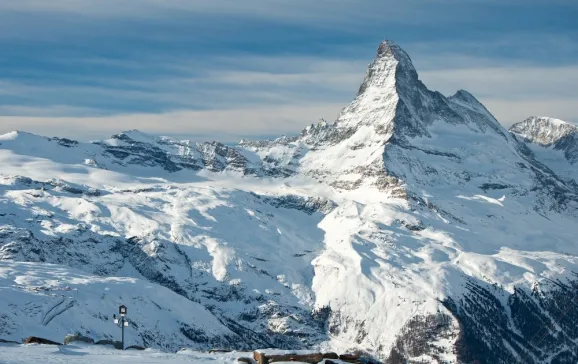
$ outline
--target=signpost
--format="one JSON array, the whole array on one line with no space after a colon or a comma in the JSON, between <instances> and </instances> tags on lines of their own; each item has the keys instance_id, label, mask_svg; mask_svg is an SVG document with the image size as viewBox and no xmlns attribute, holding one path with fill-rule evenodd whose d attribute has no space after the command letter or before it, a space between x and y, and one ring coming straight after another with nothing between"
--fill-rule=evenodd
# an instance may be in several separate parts
<instances>
[{"instance_id":1,"label":"signpost","mask_svg":"<svg viewBox=\"0 0 578 364\"><path fill-rule=\"evenodd\" d=\"M125 305L121 305L120 307L119 305L119 310L120 320L114 313L113 318L114 322L116 325L121 327L121 336L122 350L124 350L124 327L128 325L128 321L126 317L127 313L127 308Z\"/></svg>"}]
</instances>

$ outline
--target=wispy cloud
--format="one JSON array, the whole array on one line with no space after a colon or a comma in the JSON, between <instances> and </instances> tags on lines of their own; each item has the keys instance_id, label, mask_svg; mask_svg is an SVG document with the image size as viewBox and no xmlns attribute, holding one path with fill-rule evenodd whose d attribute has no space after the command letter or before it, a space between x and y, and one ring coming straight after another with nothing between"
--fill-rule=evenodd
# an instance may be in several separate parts
<instances>
[{"instance_id":1,"label":"wispy cloud","mask_svg":"<svg viewBox=\"0 0 578 364\"><path fill-rule=\"evenodd\" d=\"M311 104L278 105L222 110L179 111L156 114L135 114L98 117L52 117L0 116L0 133L12 130L24 130L42 135L52 135L57 131L60 136L85 139L101 139L119 131L135 129L155 134L170 135L196 140L217 139L224 142L238 141L242 138L266 137L277 137L283 135L295 135L308 124L316 123L319 118L336 119L342 104L317 103Z\"/></svg>"},{"instance_id":2,"label":"wispy cloud","mask_svg":"<svg viewBox=\"0 0 578 364\"><path fill-rule=\"evenodd\" d=\"M578 65L562 67L518 67L514 66L506 67L465 68L456 70L438 70L422 72L421 77L425 83L446 94L450 94L461 88L469 91L479 98L497 118L502 123L507 126L533 115L550 116L573 122L578 122L578 87Z\"/></svg>"},{"instance_id":3,"label":"wispy cloud","mask_svg":"<svg viewBox=\"0 0 578 364\"><path fill-rule=\"evenodd\" d=\"M14 105L0 106L0 125L0 133L15 129L23 129L41 133L61 129L70 136L103 137L123 129L139 128L154 133L193 135L198 134L205 136L223 134L228 138L237 139L254 135L297 134L304 126L320 117L332 120L352 98L363 76L367 60L341 60L315 57L262 57L247 56L237 58L234 64L217 62L217 69L180 77L172 75L153 79L117 79L101 82L101 86L36 84L0 83L0 95L31 98L30 106ZM420 78L432 89L451 94L461 88L467 89L478 97L507 126L531 115L548 115L571 121L578 121L578 115L575 106L578 102L578 66L552 67L522 67L514 65L478 67L487 61L469 58L467 63L447 69L420 71ZM103 113L100 106L107 100L115 100L121 111ZM146 105L143 112L129 112L121 106L139 109L134 104ZM42 107L36 100L52 101ZM174 64L175 69L189 69L181 64ZM57 103L63 99L71 101L69 105ZM81 102L93 99L99 102Z\"/></svg>"},{"instance_id":4,"label":"wispy cloud","mask_svg":"<svg viewBox=\"0 0 578 364\"><path fill-rule=\"evenodd\" d=\"M94 17L113 17L133 18L144 17L153 18L165 15L170 12L228 15L253 17L266 17L297 22L327 20L332 19L340 21L354 18L361 19L389 18L398 17L400 21L412 21L421 14L426 14L428 9L441 4L452 5L458 5L463 2L459 0L443 0L431 1L409 0L402 2L391 0L372 1L364 0L319 0L315 1L301 0L248 0L244 1L218 0L126 0L121 2L112 0L19 0L0 2L0 10L9 11L78 14ZM403 16L412 10L413 17ZM471 5L476 6L475 0Z\"/></svg>"},{"instance_id":5,"label":"wispy cloud","mask_svg":"<svg viewBox=\"0 0 578 364\"><path fill-rule=\"evenodd\" d=\"M383 37L394 38L410 53L422 78L430 88L449 94L460 88L467 89L483 100L505 125L532 114L546 114L573 121L578 120L578 112L571 106L576 100L578 46L573 40L577 34L571 13L578 5L572 1L551 1L547 7L538 0L436 0L432 1L322 0L249 0L241 2L228 0L125 0L20 0L0 2L0 70L0 132L23 128L33 132L85 137L103 137L123 129L137 128L161 134L222 134L234 139L240 136L296 133L305 125L321 116L331 120L353 97L378 43Z\"/></svg>"},{"instance_id":6,"label":"wispy cloud","mask_svg":"<svg viewBox=\"0 0 578 364\"><path fill-rule=\"evenodd\" d=\"M519 67L506 65L498 67L468 68L453 70L437 70L421 72L421 77L426 83L434 86L445 93L461 88L466 89L482 97L498 97L506 101L523 99L530 101L536 99L578 98L578 65L562 67Z\"/></svg>"},{"instance_id":7,"label":"wispy cloud","mask_svg":"<svg viewBox=\"0 0 578 364\"><path fill-rule=\"evenodd\" d=\"M498 67L510 66L515 67L576 65L578 61L578 43L574 40L577 34L576 30L569 29L565 31L553 33L546 31L535 33L513 32L497 35L489 35L480 39L447 39L435 41L426 41L420 40L408 43L407 47L417 67L423 70L449 70L467 68Z\"/></svg>"},{"instance_id":8,"label":"wispy cloud","mask_svg":"<svg viewBox=\"0 0 578 364\"><path fill-rule=\"evenodd\" d=\"M269 57L239 56L234 60L220 60L217 56L212 65L203 65L203 72L193 71L199 67L194 62L172 63L168 66L131 73L83 77L61 78L52 78L41 75L39 79L0 81L0 95L4 95L4 108L0 108L0 113L20 109L10 106L45 107L66 106L80 110L100 110L101 114L143 112L158 112L187 109L230 109L242 107L259 107L271 104L298 104L316 102L345 102L355 93L355 89L363 77L365 61L344 61L312 57L289 57L281 56ZM131 68L133 61L129 61L122 69ZM146 68L144 61L141 68Z\"/></svg>"}]
</instances>

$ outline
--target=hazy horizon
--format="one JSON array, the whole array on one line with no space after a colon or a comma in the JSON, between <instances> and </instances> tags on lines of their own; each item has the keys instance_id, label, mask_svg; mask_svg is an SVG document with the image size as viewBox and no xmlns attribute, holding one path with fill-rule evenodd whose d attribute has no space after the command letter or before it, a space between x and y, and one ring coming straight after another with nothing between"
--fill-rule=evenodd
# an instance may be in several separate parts
<instances>
[{"instance_id":1,"label":"hazy horizon","mask_svg":"<svg viewBox=\"0 0 578 364\"><path fill-rule=\"evenodd\" d=\"M555 117L572 123L578 123L578 44L578 31L572 16L578 9L578 4L570 1L473 1L441 0L434 3L414 0L401 4L391 1L338 2L327 0L311 3L299 0L292 2L253 0L239 4L223 1L125 1L121 6L109 0L90 0L80 3L58 0L47 3L34 0L0 3L0 44L4 52L0 60L0 135L15 129L48 136L62 136L82 140L101 139L124 130L136 129L153 134L204 140L236 141L242 138L256 139L295 134L321 117L331 122L353 98L380 41L384 39L393 39L410 54L422 81L431 89L449 95L461 88L472 92L505 127L533 115Z\"/></svg>"}]
</instances>

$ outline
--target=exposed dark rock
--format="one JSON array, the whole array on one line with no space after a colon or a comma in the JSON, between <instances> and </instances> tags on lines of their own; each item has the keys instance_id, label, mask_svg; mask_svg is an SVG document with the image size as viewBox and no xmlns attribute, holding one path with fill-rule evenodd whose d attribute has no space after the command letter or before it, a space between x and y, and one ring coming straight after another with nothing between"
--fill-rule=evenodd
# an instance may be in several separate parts
<instances>
[{"instance_id":1,"label":"exposed dark rock","mask_svg":"<svg viewBox=\"0 0 578 364\"><path fill-rule=\"evenodd\" d=\"M50 141L57 141L57 143L61 146L65 147L70 148L78 146L79 143L76 141L70 139L64 138L55 137L53 138L49 138Z\"/></svg>"},{"instance_id":2,"label":"exposed dark rock","mask_svg":"<svg viewBox=\"0 0 578 364\"><path fill-rule=\"evenodd\" d=\"M349 354L343 354L339 355L339 360L347 362L357 362L359 359L359 355L357 354L351 353Z\"/></svg>"},{"instance_id":3,"label":"exposed dark rock","mask_svg":"<svg viewBox=\"0 0 578 364\"><path fill-rule=\"evenodd\" d=\"M43 338L31 336L29 337L28 337L22 342L25 344L30 344L34 343L38 344L55 345L61 345L63 344L53 341Z\"/></svg>"},{"instance_id":4,"label":"exposed dark rock","mask_svg":"<svg viewBox=\"0 0 578 364\"><path fill-rule=\"evenodd\" d=\"M444 303L459 321L460 331L456 346L459 361L465 363L495 364L518 363L532 364L545 363L578 363L578 349L574 343L578 338L578 329L574 323L578 318L578 309L573 300L578 294L578 275L573 280L561 281L548 281L536 286L531 293L517 288L510 296L500 288L471 280L467 284L467 292L460 300L447 299ZM507 306L503 305L498 297L507 295ZM556 352L555 359L548 359Z\"/></svg>"},{"instance_id":5,"label":"exposed dark rock","mask_svg":"<svg viewBox=\"0 0 578 364\"><path fill-rule=\"evenodd\" d=\"M329 353L324 353L323 356L324 359L339 359L339 355L337 353L331 352L327 352Z\"/></svg>"},{"instance_id":6,"label":"exposed dark rock","mask_svg":"<svg viewBox=\"0 0 578 364\"><path fill-rule=\"evenodd\" d=\"M478 187L481 189L485 192L489 190L499 190L511 188L512 186L507 185L503 184L491 183L486 183Z\"/></svg>"},{"instance_id":7,"label":"exposed dark rock","mask_svg":"<svg viewBox=\"0 0 578 364\"><path fill-rule=\"evenodd\" d=\"M452 328L451 321L452 317L442 314L437 315L421 316L414 316L402 329L396 340L395 344L390 353L386 362L388 364L401 364L410 363L409 358L419 357L423 355L427 355L439 362L445 353L443 348L437 347L434 343L442 339L450 340L454 334Z\"/></svg>"},{"instance_id":8,"label":"exposed dark rock","mask_svg":"<svg viewBox=\"0 0 578 364\"><path fill-rule=\"evenodd\" d=\"M142 351L146 349L147 348L140 346L136 345L132 345L128 347L124 350L137 350Z\"/></svg>"},{"instance_id":9,"label":"exposed dark rock","mask_svg":"<svg viewBox=\"0 0 578 364\"><path fill-rule=\"evenodd\" d=\"M18 344L20 344L19 342L13 341L8 340L0 339L0 343Z\"/></svg>"},{"instance_id":10,"label":"exposed dark rock","mask_svg":"<svg viewBox=\"0 0 578 364\"><path fill-rule=\"evenodd\" d=\"M316 364L320 362L324 359L323 354L319 353L303 354L292 353L286 354L268 354L258 351L254 351L254 359L260 364L267 364L277 362L288 362L292 361Z\"/></svg>"},{"instance_id":11,"label":"exposed dark rock","mask_svg":"<svg viewBox=\"0 0 578 364\"><path fill-rule=\"evenodd\" d=\"M251 358L245 357L241 357L236 360L240 363L251 364L255 364L255 360Z\"/></svg>"},{"instance_id":12,"label":"exposed dark rock","mask_svg":"<svg viewBox=\"0 0 578 364\"><path fill-rule=\"evenodd\" d=\"M294 209L303 211L310 215L316 212L320 212L326 214L335 208L336 204L333 202L327 199L319 197L313 197L305 198L293 195L288 195L276 197L261 196L253 194L258 198L276 207L281 208Z\"/></svg>"},{"instance_id":13,"label":"exposed dark rock","mask_svg":"<svg viewBox=\"0 0 578 364\"><path fill-rule=\"evenodd\" d=\"M96 342L95 341L95 345L106 345L114 347L115 349L122 350L122 342L118 341L117 341L106 339L102 340L100 340Z\"/></svg>"}]
</instances>

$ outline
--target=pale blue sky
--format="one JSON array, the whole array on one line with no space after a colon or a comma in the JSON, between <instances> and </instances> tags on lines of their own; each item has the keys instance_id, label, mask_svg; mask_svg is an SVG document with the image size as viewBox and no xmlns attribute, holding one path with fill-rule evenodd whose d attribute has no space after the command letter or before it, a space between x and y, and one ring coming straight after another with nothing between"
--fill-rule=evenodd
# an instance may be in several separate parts
<instances>
[{"instance_id":1,"label":"pale blue sky","mask_svg":"<svg viewBox=\"0 0 578 364\"><path fill-rule=\"evenodd\" d=\"M17 129L48 135L61 135L80 139L101 138L121 130L136 128L156 134L231 141L243 137L264 137L298 133L301 128L321 117L331 121L353 97L381 39L393 39L410 54L423 81L431 88L449 94L462 87L475 94L505 126L533 115L551 116L578 122L578 1L494 0L431 0L427 1L357 0L244 0L123 0L0 0L0 133Z\"/></svg>"}]
</instances>

